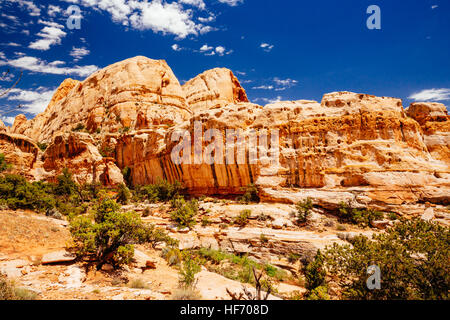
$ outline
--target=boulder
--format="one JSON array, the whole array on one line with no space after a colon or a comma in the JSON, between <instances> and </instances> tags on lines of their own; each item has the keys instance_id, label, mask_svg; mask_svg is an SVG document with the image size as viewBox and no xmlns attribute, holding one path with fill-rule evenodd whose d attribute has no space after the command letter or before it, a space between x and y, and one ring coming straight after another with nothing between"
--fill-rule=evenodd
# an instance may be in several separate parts
<instances>
[{"instance_id":1,"label":"boulder","mask_svg":"<svg viewBox=\"0 0 450 320\"><path fill-rule=\"evenodd\" d=\"M54 264L71 262L75 261L76 257L77 256L64 250L60 250L60 251L53 252L43 255L41 263L44 265L47 264Z\"/></svg>"}]
</instances>

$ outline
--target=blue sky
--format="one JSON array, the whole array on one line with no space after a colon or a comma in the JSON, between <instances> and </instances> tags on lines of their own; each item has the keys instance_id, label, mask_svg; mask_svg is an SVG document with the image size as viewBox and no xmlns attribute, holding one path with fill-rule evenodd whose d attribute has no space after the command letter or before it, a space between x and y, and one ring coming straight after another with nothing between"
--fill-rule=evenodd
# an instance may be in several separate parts
<instances>
[{"instance_id":1,"label":"blue sky","mask_svg":"<svg viewBox=\"0 0 450 320\"><path fill-rule=\"evenodd\" d=\"M414 100L440 102L450 106L450 0L411 0L407 1L377 0L320 0L312 1L290 0L130 0L76 0L54 1L22 0L0 0L0 72L10 71L0 82L0 88L7 88L22 70L24 75L18 86L0 99L0 118L9 123L16 114L24 112L29 118L44 110L54 91L65 78L84 79L95 70L124 59L139 55L166 60L182 83L207 69L218 67L229 67L241 81L251 101L263 105L272 101L308 99L320 101L323 94L335 91L349 91L402 98L406 107ZM381 11L381 30L368 30L366 23L370 15L366 12L369 5L377 5ZM77 5L81 11L80 29L69 29L66 24L68 17L67 9L72 5ZM5 110L13 110L21 104L24 111L13 111L5 115Z\"/></svg>"}]
</instances>

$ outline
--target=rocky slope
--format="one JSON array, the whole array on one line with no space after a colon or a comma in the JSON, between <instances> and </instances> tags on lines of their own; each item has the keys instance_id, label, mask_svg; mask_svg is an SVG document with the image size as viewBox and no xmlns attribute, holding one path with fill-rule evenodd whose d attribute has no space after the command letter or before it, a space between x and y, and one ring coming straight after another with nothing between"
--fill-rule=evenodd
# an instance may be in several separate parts
<instances>
[{"instance_id":1,"label":"rocky slope","mask_svg":"<svg viewBox=\"0 0 450 320\"><path fill-rule=\"evenodd\" d=\"M74 171L77 179L87 181L94 179L113 185L121 182L120 170L126 167L131 169L133 184L149 184L161 179L181 181L192 194L239 194L242 187L253 183L258 185L264 200L291 203L308 196L316 198L323 207L334 208L341 201L351 201L358 206L378 206L399 208L403 205L427 202L447 205L450 200L450 119L444 105L435 103L415 103L405 110L400 99L373 96L348 92L327 93L320 103L313 101L292 101L280 102L263 107L249 102L244 90L229 69L213 69L203 73L181 86L167 63L142 57L136 57L112 65L95 73L82 82L68 79L61 84L47 109L35 119L28 120L20 114L11 128L6 129L1 150L12 158L18 152L28 152L27 161L17 163L23 172L29 171L37 179L51 179L67 166ZM176 164L170 156L178 143L171 140L175 132L186 130L192 134L200 129L203 133L212 128L220 130L221 134L215 141L227 142L226 131L230 129L239 130L243 138L250 138L253 132L279 132L279 162L263 161L273 156L270 144L259 147L258 153L270 157L254 163L235 164L225 161L227 154L216 150L217 161L213 164L204 163ZM31 146L20 149L21 142L13 139L16 134L27 135ZM38 156L35 148L30 148L37 142L47 142L50 146ZM252 152L247 146L243 157L249 160ZM191 158L195 159L195 148L191 148ZM209 144L203 138L202 145L206 148ZM231 145L238 146L243 143L238 141ZM73 130L86 132L76 135Z\"/></svg>"}]
</instances>

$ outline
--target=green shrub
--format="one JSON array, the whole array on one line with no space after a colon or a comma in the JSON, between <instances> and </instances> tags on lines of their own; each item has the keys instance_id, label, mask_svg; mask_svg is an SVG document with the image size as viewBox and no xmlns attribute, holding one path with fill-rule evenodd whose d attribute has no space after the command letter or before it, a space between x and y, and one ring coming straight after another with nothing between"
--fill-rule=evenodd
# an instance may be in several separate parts
<instances>
[{"instance_id":1,"label":"green shrub","mask_svg":"<svg viewBox=\"0 0 450 320\"><path fill-rule=\"evenodd\" d=\"M122 169L122 174L127 186L131 186L132 184L132 171L130 167L127 166Z\"/></svg>"},{"instance_id":2,"label":"green shrub","mask_svg":"<svg viewBox=\"0 0 450 320\"><path fill-rule=\"evenodd\" d=\"M180 265L183 259L182 253L181 252L178 248L172 247L164 247L162 251L162 257L166 260L170 267L171 266L176 265Z\"/></svg>"},{"instance_id":3,"label":"green shrub","mask_svg":"<svg viewBox=\"0 0 450 320\"><path fill-rule=\"evenodd\" d=\"M193 288L181 288L176 290L175 290L171 297L171 300L180 301L191 300L189 301L201 300L201 296L199 292Z\"/></svg>"},{"instance_id":4,"label":"green shrub","mask_svg":"<svg viewBox=\"0 0 450 320\"><path fill-rule=\"evenodd\" d=\"M35 300L38 298L37 294L27 289L23 288L19 288L15 286L13 282L9 281L7 277L0 273L0 300Z\"/></svg>"},{"instance_id":5,"label":"green shrub","mask_svg":"<svg viewBox=\"0 0 450 320\"><path fill-rule=\"evenodd\" d=\"M239 216L238 216L233 219L233 223L240 226L241 227L245 227L249 222L249 218L250 218L252 213L251 210L244 210L240 212Z\"/></svg>"},{"instance_id":6,"label":"green shrub","mask_svg":"<svg viewBox=\"0 0 450 320\"><path fill-rule=\"evenodd\" d=\"M158 201L163 201L163 202L172 200L178 197L183 189L181 183L177 181L172 184L165 180L160 180L155 184L149 185L135 188L137 193L138 198L148 200L153 203L160 202Z\"/></svg>"},{"instance_id":7,"label":"green shrub","mask_svg":"<svg viewBox=\"0 0 450 320\"><path fill-rule=\"evenodd\" d=\"M41 151L45 151L47 149L48 145L47 143L42 143L38 142L37 145Z\"/></svg>"},{"instance_id":8,"label":"green shrub","mask_svg":"<svg viewBox=\"0 0 450 320\"><path fill-rule=\"evenodd\" d=\"M296 204L296 213L294 214L298 224L302 224L306 223L310 214L310 212L313 207L312 199L310 198L304 199L306 200L301 201Z\"/></svg>"},{"instance_id":9,"label":"green shrub","mask_svg":"<svg viewBox=\"0 0 450 320\"><path fill-rule=\"evenodd\" d=\"M378 300L405 299L428 299L433 300L442 299L447 301L450 297L449 293L450 283L450 228L417 218L413 220L399 223L382 234L376 235L370 240L363 236L356 237L352 242L352 246L335 244L324 252L326 268L331 275L340 277L338 281L343 293L343 297L349 299L373 299ZM369 290L365 284L368 278L367 267L377 265L381 271L381 290Z\"/></svg>"},{"instance_id":10,"label":"green shrub","mask_svg":"<svg viewBox=\"0 0 450 320\"><path fill-rule=\"evenodd\" d=\"M106 158L110 157L114 157L115 153L115 149L107 145L103 145L99 150L99 154L100 153L102 157Z\"/></svg>"},{"instance_id":11,"label":"green shrub","mask_svg":"<svg viewBox=\"0 0 450 320\"><path fill-rule=\"evenodd\" d=\"M78 187L74 180L73 181L72 175L67 168L63 168L62 174L57 177L57 184L55 188L55 193L59 195L69 196L74 194L74 193L78 191Z\"/></svg>"},{"instance_id":12,"label":"green shrub","mask_svg":"<svg viewBox=\"0 0 450 320\"><path fill-rule=\"evenodd\" d=\"M175 210L170 213L171 217L171 220L175 222L181 228L192 228L196 223L195 217L198 213L198 200L194 199L190 201L185 201L183 197L180 197L172 200L172 206Z\"/></svg>"},{"instance_id":13,"label":"green shrub","mask_svg":"<svg viewBox=\"0 0 450 320\"><path fill-rule=\"evenodd\" d=\"M195 275L202 270L201 269L201 268L193 258L192 256L188 255L186 255L184 259L182 267L180 270L180 276L179 280L180 284L180 287L185 289L188 288L194 288L195 286Z\"/></svg>"},{"instance_id":14,"label":"green shrub","mask_svg":"<svg viewBox=\"0 0 450 320\"><path fill-rule=\"evenodd\" d=\"M129 288L140 289L148 289L148 286L144 279L140 278L136 278L132 280L129 285L131 287Z\"/></svg>"},{"instance_id":15,"label":"green shrub","mask_svg":"<svg viewBox=\"0 0 450 320\"><path fill-rule=\"evenodd\" d=\"M331 299L328 293L328 287L324 285L315 288L310 292L307 298L307 300L329 300Z\"/></svg>"},{"instance_id":16,"label":"green shrub","mask_svg":"<svg viewBox=\"0 0 450 320\"><path fill-rule=\"evenodd\" d=\"M201 222L202 226L202 227L206 227L212 224L212 223L207 217L203 217Z\"/></svg>"},{"instance_id":17,"label":"green shrub","mask_svg":"<svg viewBox=\"0 0 450 320\"><path fill-rule=\"evenodd\" d=\"M269 241L269 239L265 234L261 233L260 236L260 241L265 244L267 244Z\"/></svg>"},{"instance_id":18,"label":"green shrub","mask_svg":"<svg viewBox=\"0 0 450 320\"><path fill-rule=\"evenodd\" d=\"M0 173L5 171L11 167L11 165L7 163L6 159L5 158L4 154L0 153Z\"/></svg>"},{"instance_id":19,"label":"green shrub","mask_svg":"<svg viewBox=\"0 0 450 320\"><path fill-rule=\"evenodd\" d=\"M0 300L16 300L16 298L13 285L9 282L6 276L0 273Z\"/></svg>"},{"instance_id":20,"label":"green shrub","mask_svg":"<svg viewBox=\"0 0 450 320\"><path fill-rule=\"evenodd\" d=\"M70 230L74 244L73 249L79 257L87 257L94 258L97 263L97 268L100 269L103 264L108 263L116 267L130 263L134 255L134 248L133 244L146 243L151 243L153 244L169 240L165 234L157 230L152 226L144 225L139 216L133 212L124 213L119 211L120 206L114 201L110 199L104 199L95 207L93 220L85 216L76 217L70 221Z\"/></svg>"},{"instance_id":21,"label":"green shrub","mask_svg":"<svg viewBox=\"0 0 450 320\"><path fill-rule=\"evenodd\" d=\"M10 208L14 210L19 209L26 209L35 210L41 212L43 212L56 206L56 201L51 194L53 188L49 185L41 182L37 182L29 183L24 177L16 175L9 175L0 176L0 197L8 206Z\"/></svg>"},{"instance_id":22,"label":"green shrub","mask_svg":"<svg viewBox=\"0 0 450 320\"><path fill-rule=\"evenodd\" d=\"M344 202L341 202L339 206L339 216L341 221L345 222L359 225L363 227L369 226L372 221L380 220L384 218L384 213L377 211L369 209L360 209L352 208L351 205Z\"/></svg>"},{"instance_id":23,"label":"green shrub","mask_svg":"<svg viewBox=\"0 0 450 320\"><path fill-rule=\"evenodd\" d=\"M122 183L118 187L118 193L116 197L116 201L119 203L126 205L129 201L131 197L131 194L129 190L126 186L126 185Z\"/></svg>"},{"instance_id":24,"label":"green shrub","mask_svg":"<svg viewBox=\"0 0 450 320\"><path fill-rule=\"evenodd\" d=\"M245 193L240 197L238 197L238 201L242 203L248 204L249 203L259 203L260 201L259 193L258 188L253 184L251 184L246 187L240 189Z\"/></svg>"},{"instance_id":25,"label":"green shrub","mask_svg":"<svg viewBox=\"0 0 450 320\"><path fill-rule=\"evenodd\" d=\"M85 125L81 123L78 123L77 126L72 129L73 132L79 132L84 130L85 129Z\"/></svg>"},{"instance_id":26,"label":"green shrub","mask_svg":"<svg viewBox=\"0 0 450 320\"><path fill-rule=\"evenodd\" d=\"M325 259L323 254L319 250L316 255L313 261L308 264L305 269L306 287L308 290L312 290L325 284L326 272L324 265L324 261Z\"/></svg>"}]
</instances>

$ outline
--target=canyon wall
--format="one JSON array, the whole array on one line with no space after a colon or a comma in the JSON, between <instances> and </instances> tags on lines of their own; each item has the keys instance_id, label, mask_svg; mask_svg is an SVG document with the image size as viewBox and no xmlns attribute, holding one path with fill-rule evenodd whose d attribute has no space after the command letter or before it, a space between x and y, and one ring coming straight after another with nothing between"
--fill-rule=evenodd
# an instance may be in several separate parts
<instances>
[{"instance_id":1,"label":"canyon wall","mask_svg":"<svg viewBox=\"0 0 450 320\"><path fill-rule=\"evenodd\" d=\"M322 205L333 207L343 200L350 200L361 205L398 205L420 202L450 203L450 120L445 106L437 103L415 103L405 110L400 99L345 92L326 93L321 102L303 100L278 102L264 107L249 102L245 91L231 71L223 68L206 71L181 86L166 62L153 60L143 57L136 57L112 65L95 73L82 82L69 79L63 82L45 111L30 121L19 115L12 127L6 129L9 133L26 135L31 141L50 143L35 171L35 178L51 179L66 166L73 170L79 179L98 180L106 184L113 185L121 182L120 170L130 167L132 184L149 184L162 179L181 181L191 194L239 194L248 184L257 184L264 200L291 202L309 196L322 199ZM204 135L208 129L218 129L219 135L210 140L218 146L213 153L216 159L215 163L177 163L172 156L186 133L192 139L197 131ZM267 145L262 141L256 150L262 161L250 163L253 152L248 143L255 132L269 134ZM227 162L227 147L242 147L245 163ZM237 131L242 139L227 141L227 132L230 128ZM197 160L192 140L191 149L179 154ZM270 138L275 133L279 135L279 149ZM203 139L200 143L204 152L212 144ZM274 150L279 150L279 161L270 161Z\"/></svg>"}]
</instances>

